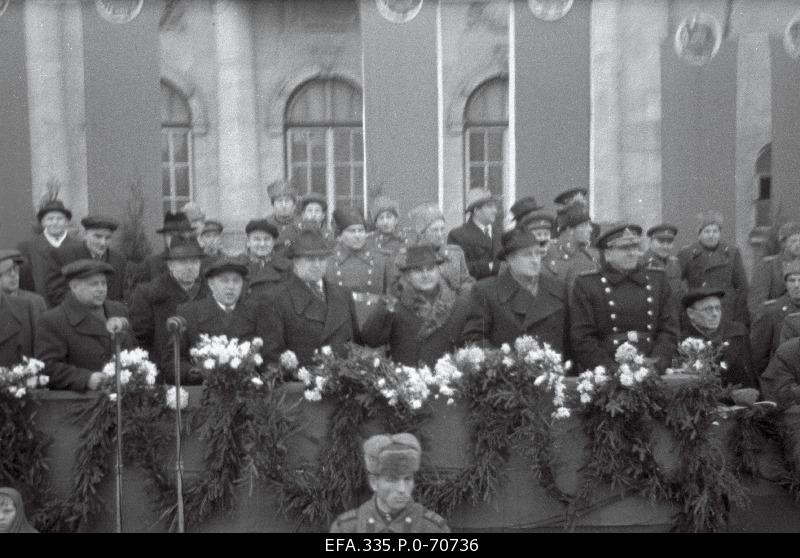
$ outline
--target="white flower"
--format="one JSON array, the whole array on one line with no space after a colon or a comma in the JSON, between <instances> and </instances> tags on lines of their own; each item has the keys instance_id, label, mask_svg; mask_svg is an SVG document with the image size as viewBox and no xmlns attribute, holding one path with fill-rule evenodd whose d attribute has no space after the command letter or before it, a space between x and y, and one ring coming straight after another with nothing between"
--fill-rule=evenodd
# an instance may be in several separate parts
<instances>
[{"instance_id":1,"label":"white flower","mask_svg":"<svg viewBox=\"0 0 800 558\"><path fill-rule=\"evenodd\" d=\"M634 343L638 342L638 333L635 331L629 331L627 334L627 338L629 342Z\"/></svg>"},{"instance_id":2,"label":"white flower","mask_svg":"<svg viewBox=\"0 0 800 558\"><path fill-rule=\"evenodd\" d=\"M262 346L263 348L263 342L262 338L258 337L256 337L251 340L251 344L254 349L257 350L261 349Z\"/></svg>"},{"instance_id":3,"label":"white flower","mask_svg":"<svg viewBox=\"0 0 800 558\"><path fill-rule=\"evenodd\" d=\"M534 385L538 387L539 386L546 380L546 375L544 374L540 374L534 381Z\"/></svg>"},{"instance_id":4,"label":"white flower","mask_svg":"<svg viewBox=\"0 0 800 558\"><path fill-rule=\"evenodd\" d=\"M39 386L41 387L45 386L49 384L49 377L45 375L39 375L38 378Z\"/></svg>"},{"instance_id":5,"label":"white flower","mask_svg":"<svg viewBox=\"0 0 800 558\"><path fill-rule=\"evenodd\" d=\"M449 397L446 403L447 405L451 405L454 404L454 399L451 397L450 399Z\"/></svg>"},{"instance_id":6,"label":"white flower","mask_svg":"<svg viewBox=\"0 0 800 558\"><path fill-rule=\"evenodd\" d=\"M34 389L38 386L38 378L35 376L28 378L25 383L26 383L27 388Z\"/></svg>"},{"instance_id":7,"label":"white flower","mask_svg":"<svg viewBox=\"0 0 800 558\"><path fill-rule=\"evenodd\" d=\"M260 366L263 362L263 359L260 354L256 353L255 353L252 358L253 361L256 366Z\"/></svg>"},{"instance_id":8,"label":"white flower","mask_svg":"<svg viewBox=\"0 0 800 558\"><path fill-rule=\"evenodd\" d=\"M671 375L675 374L675 370L672 368L666 368L665 373L665 375Z\"/></svg>"},{"instance_id":9,"label":"white flower","mask_svg":"<svg viewBox=\"0 0 800 558\"><path fill-rule=\"evenodd\" d=\"M250 379L251 383L257 387L262 387L264 383L259 376L255 376Z\"/></svg>"},{"instance_id":10,"label":"white flower","mask_svg":"<svg viewBox=\"0 0 800 558\"><path fill-rule=\"evenodd\" d=\"M304 392L304 397L309 401L320 401L322 397L322 395L320 391L316 390L308 390Z\"/></svg>"},{"instance_id":11,"label":"white flower","mask_svg":"<svg viewBox=\"0 0 800 558\"><path fill-rule=\"evenodd\" d=\"M702 363L699 359L694 362L693 367L698 371L700 371L703 367Z\"/></svg>"},{"instance_id":12,"label":"white flower","mask_svg":"<svg viewBox=\"0 0 800 558\"><path fill-rule=\"evenodd\" d=\"M382 388L386 385L386 381L385 378L379 378L376 384L378 388Z\"/></svg>"},{"instance_id":13,"label":"white flower","mask_svg":"<svg viewBox=\"0 0 800 558\"><path fill-rule=\"evenodd\" d=\"M504 355L508 355L511 353L511 349L508 343L503 343L501 346L501 351Z\"/></svg>"},{"instance_id":14,"label":"white flower","mask_svg":"<svg viewBox=\"0 0 800 558\"><path fill-rule=\"evenodd\" d=\"M517 352L521 354L524 354L540 349L539 345L533 337L525 335L527 336L522 336L516 339L514 344Z\"/></svg>"},{"instance_id":15,"label":"white flower","mask_svg":"<svg viewBox=\"0 0 800 558\"><path fill-rule=\"evenodd\" d=\"M116 402L117 398L117 394L115 393L110 393L108 396L110 401L115 402Z\"/></svg>"},{"instance_id":16,"label":"white flower","mask_svg":"<svg viewBox=\"0 0 800 558\"><path fill-rule=\"evenodd\" d=\"M229 364L231 368L235 370L238 369L242 362L240 358L239 357L235 357L231 359Z\"/></svg>"},{"instance_id":17,"label":"white flower","mask_svg":"<svg viewBox=\"0 0 800 558\"><path fill-rule=\"evenodd\" d=\"M615 354L615 360L619 363L630 362L634 360L638 354L637 350L634 346L627 342L625 342L618 347Z\"/></svg>"},{"instance_id":18,"label":"white flower","mask_svg":"<svg viewBox=\"0 0 800 558\"><path fill-rule=\"evenodd\" d=\"M580 402L584 404L589 404L592 400L592 396L588 393L582 393L580 396Z\"/></svg>"},{"instance_id":19,"label":"white flower","mask_svg":"<svg viewBox=\"0 0 800 558\"><path fill-rule=\"evenodd\" d=\"M380 365L380 359L377 357L375 357L373 361L373 366L374 368L378 368Z\"/></svg>"},{"instance_id":20,"label":"white flower","mask_svg":"<svg viewBox=\"0 0 800 558\"><path fill-rule=\"evenodd\" d=\"M571 360L567 360L563 367L564 371L568 371L572 369L573 364Z\"/></svg>"},{"instance_id":21,"label":"white flower","mask_svg":"<svg viewBox=\"0 0 800 558\"><path fill-rule=\"evenodd\" d=\"M203 368L207 370L212 370L214 369L216 364L213 358L208 358L204 361L203 366Z\"/></svg>"},{"instance_id":22,"label":"white flower","mask_svg":"<svg viewBox=\"0 0 800 558\"><path fill-rule=\"evenodd\" d=\"M174 386L167 389L166 396L166 403L169 408L175 410L176 408L176 391ZM180 409L183 410L188 406L189 396L188 392L184 388L180 388Z\"/></svg>"},{"instance_id":23,"label":"white flower","mask_svg":"<svg viewBox=\"0 0 800 558\"><path fill-rule=\"evenodd\" d=\"M571 413L569 409L565 407L561 406L563 407L558 407L554 413L553 412L552 416L557 419L569 418Z\"/></svg>"},{"instance_id":24,"label":"white flower","mask_svg":"<svg viewBox=\"0 0 800 558\"><path fill-rule=\"evenodd\" d=\"M330 346L327 345L323 347L322 346L321 353L326 356L330 356L332 354L332 350Z\"/></svg>"},{"instance_id":25,"label":"white flower","mask_svg":"<svg viewBox=\"0 0 800 558\"><path fill-rule=\"evenodd\" d=\"M319 392L323 389L326 384L328 379L326 377L322 376L316 376L315 381L316 388Z\"/></svg>"},{"instance_id":26,"label":"white flower","mask_svg":"<svg viewBox=\"0 0 800 558\"><path fill-rule=\"evenodd\" d=\"M417 409L421 408L422 404L422 402L418 400L413 400L410 405L412 409Z\"/></svg>"},{"instance_id":27,"label":"white flower","mask_svg":"<svg viewBox=\"0 0 800 558\"><path fill-rule=\"evenodd\" d=\"M725 370L729 369L728 368L728 366L726 362L725 361L721 361L720 363L720 367Z\"/></svg>"},{"instance_id":28,"label":"white flower","mask_svg":"<svg viewBox=\"0 0 800 558\"><path fill-rule=\"evenodd\" d=\"M639 368L633 375L636 382L640 383L649 375L649 371L645 368Z\"/></svg>"},{"instance_id":29,"label":"white flower","mask_svg":"<svg viewBox=\"0 0 800 558\"><path fill-rule=\"evenodd\" d=\"M297 375L298 379L302 381L306 385L310 385L312 381L312 376L310 372L304 366L298 370Z\"/></svg>"},{"instance_id":30,"label":"white flower","mask_svg":"<svg viewBox=\"0 0 800 558\"><path fill-rule=\"evenodd\" d=\"M131 376L132 375L130 370L126 368L123 368L120 372L120 381L121 385L126 385L129 383Z\"/></svg>"},{"instance_id":31,"label":"white flower","mask_svg":"<svg viewBox=\"0 0 800 558\"><path fill-rule=\"evenodd\" d=\"M628 387L632 386L634 382L634 378L632 374L630 373L624 373L619 376L620 382L623 386Z\"/></svg>"},{"instance_id":32,"label":"white flower","mask_svg":"<svg viewBox=\"0 0 800 558\"><path fill-rule=\"evenodd\" d=\"M515 365L515 361L511 358L507 356L506 356L502 358L502 363L505 367L510 368Z\"/></svg>"},{"instance_id":33,"label":"white flower","mask_svg":"<svg viewBox=\"0 0 800 558\"><path fill-rule=\"evenodd\" d=\"M281 354L280 359L280 365L289 370L293 370L299 365L298 360L294 352L290 350L288 350Z\"/></svg>"}]
</instances>

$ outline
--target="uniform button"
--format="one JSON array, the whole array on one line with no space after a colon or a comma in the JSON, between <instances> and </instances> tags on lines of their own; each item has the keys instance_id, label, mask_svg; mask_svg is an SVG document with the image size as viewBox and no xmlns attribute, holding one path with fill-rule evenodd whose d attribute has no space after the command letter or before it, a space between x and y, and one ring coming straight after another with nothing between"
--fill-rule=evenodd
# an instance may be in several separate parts
<instances>
[{"instance_id":1,"label":"uniform button","mask_svg":"<svg viewBox=\"0 0 800 558\"><path fill-rule=\"evenodd\" d=\"M647 297L647 301L648 303L652 303L653 302L653 298L651 297Z\"/></svg>"},{"instance_id":2,"label":"uniform button","mask_svg":"<svg viewBox=\"0 0 800 558\"><path fill-rule=\"evenodd\" d=\"M651 324L647 324L647 328L648 330L652 330L653 329L653 325Z\"/></svg>"},{"instance_id":3,"label":"uniform button","mask_svg":"<svg viewBox=\"0 0 800 558\"><path fill-rule=\"evenodd\" d=\"M647 284L646 286L646 290L651 291L652 291L652 289L651 285Z\"/></svg>"},{"instance_id":4,"label":"uniform button","mask_svg":"<svg viewBox=\"0 0 800 558\"><path fill-rule=\"evenodd\" d=\"M702 284L702 287L706 287L707 286L707 282L704 281Z\"/></svg>"},{"instance_id":5,"label":"uniform button","mask_svg":"<svg viewBox=\"0 0 800 558\"><path fill-rule=\"evenodd\" d=\"M618 345L619 343L619 341L615 339L614 338L613 343L614 345Z\"/></svg>"},{"instance_id":6,"label":"uniform button","mask_svg":"<svg viewBox=\"0 0 800 558\"><path fill-rule=\"evenodd\" d=\"M372 269L369 269L368 272L369 275L373 274L372 273Z\"/></svg>"},{"instance_id":7,"label":"uniform button","mask_svg":"<svg viewBox=\"0 0 800 558\"><path fill-rule=\"evenodd\" d=\"M652 316L654 315L653 312L654 311L648 310L647 312L648 316Z\"/></svg>"},{"instance_id":8,"label":"uniform button","mask_svg":"<svg viewBox=\"0 0 800 558\"><path fill-rule=\"evenodd\" d=\"M374 524L375 522L374 518L371 517L366 521L370 524Z\"/></svg>"},{"instance_id":9,"label":"uniform button","mask_svg":"<svg viewBox=\"0 0 800 558\"><path fill-rule=\"evenodd\" d=\"M606 284L607 282L606 278L605 277L601 277L601 283Z\"/></svg>"},{"instance_id":10,"label":"uniform button","mask_svg":"<svg viewBox=\"0 0 800 558\"><path fill-rule=\"evenodd\" d=\"M613 313L609 315L611 320L615 320L616 319L616 315L617 314Z\"/></svg>"},{"instance_id":11,"label":"uniform button","mask_svg":"<svg viewBox=\"0 0 800 558\"><path fill-rule=\"evenodd\" d=\"M613 300L609 300L608 304L610 305L608 306L615 306L615 302Z\"/></svg>"},{"instance_id":12,"label":"uniform button","mask_svg":"<svg viewBox=\"0 0 800 558\"><path fill-rule=\"evenodd\" d=\"M412 523L412 518L410 517L406 517L405 520L406 523L408 524Z\"/></svg>"},{"instance_id":13,"label":"uniform button","mask_svg":"<svg viewBox=\"0 0 800 558\"><path fill-rule=\"evenodd\" d=\"M341 270L337 270L337 276L341 276Z\"/></svg>"},{"instance_id":14,"label":"uniform button","mask_svg":"<svg viewBox=\"0 0 800 558\"><path fill-rule=\"evenodd\" d=\"M604 289L606 293L611 293L611 289L608 287L607 287Z\"/></svg>"},{"instance_id":15,"label":"uniform button","mask_svg":"<svg viewBox=\"0 0 800 558\"><path fill-rule=\"evenodd\" d=\"M371 281L367 281L367 285L370 286L372 285L372 281L370 280Z\"/></svg>"},{"instance_id":16,"label":"uniform button","mask_svg":"<svg viewBox=\"0 0 800 558\"><path fill-rule=\"evenodd\" d=\"M612 330L614 333L618 332L618 329L615 325L613 328L612 326Z\"/></svg>"},{"instance_id":17,"label":"uniform button","mask_svg":"<svg viewBox=\"0 0 800 558\"><path fill-rule=\"evenodd\" d=\"M338 284L339 286L343 286L343 282L341 281L339 281Z\"/></svg>"}]
</instances>

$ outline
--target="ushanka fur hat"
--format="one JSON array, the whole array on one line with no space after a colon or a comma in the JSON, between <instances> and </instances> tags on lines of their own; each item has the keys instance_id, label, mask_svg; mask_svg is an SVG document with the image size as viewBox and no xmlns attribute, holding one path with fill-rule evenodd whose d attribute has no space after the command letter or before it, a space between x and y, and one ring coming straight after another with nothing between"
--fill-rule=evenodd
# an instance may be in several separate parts
<instances>
[{"instance_id":1,"label":"ushanka fur hat","mask_svg":"<svg viewBox=\"0 0 800 558\"><path fill-rule=\"evenodd\" d=\"M409 433L401 433L392 435L375 435L366 440L363 446L365 463L368 473L376 475L392 475L401 476L415 473L420 467L421 447L416 437Z\"/></svg>"}]
</instances>

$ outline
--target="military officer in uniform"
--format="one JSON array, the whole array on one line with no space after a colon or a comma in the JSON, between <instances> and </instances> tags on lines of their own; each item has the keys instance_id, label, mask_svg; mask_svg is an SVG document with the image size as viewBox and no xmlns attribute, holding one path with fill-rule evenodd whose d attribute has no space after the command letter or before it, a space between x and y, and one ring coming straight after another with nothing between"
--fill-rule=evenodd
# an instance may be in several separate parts
<instances>
[{"instance_id":1,"label":"military officer in uniform","mask_svg":"<svg viewBox=\"0 0 800 558\"><path fill-rule=\"evenodd\" d=\"M757 319L759 314L766 309L762 302L776 299L786 293L785 272L784 267L800 261L800 222L788 222L780 227L778 236L782 249L781 253L764 257L754 268L748 298L748 304L753 320Z\"/></svg>"},{"instance_id":2,"label":"military officer in uniform","mask_svg":"<svg viewBox=\"0 0 800 558\"><path fill-rule=\"evenodd\" d=\"M288 247L292 238L300 231L299 219L296 213L296 207L298 196L297 190L289 185L286 181L279 179L269 184L267 189L273 208L273 214L267 219L277 229L278 233L274 249L276 254L282 255Z\"/></svg>"},{"instance_id":3,"label":"military officer in uniform","mask_svg":"<svg viewBox=\"0 0 800 558\"><path fill-rule=\"evenodd\" d=\"M420 465L421 447L415 436L406 432L392 435L378 435L370 437L364 444L364 457L370 486L374 496L358 508L344 513L335 520L330 529L330 533L449 533L450 531L444 519L413 500L414 476Z\"/></svg>"},{"instance_id":4,"label":"military officer in uniform","mask_svg":"<svg viewBox=\"0 0 800 558\"><path fill-rule=\"evenodd\" d=\"M722 215L717 211L711 210L699 215L698 241L681 249L677 255L681 268L682 279L686 281L687 289L703 287L721 288L725 293L723 300L723 312L728 317L743 324L749 328L750 324L750 317L747 307L748 282L744 269L740 252L737 248L720 241L720 237L723 220Z\"/></svg>"},{"instance_id":5,"label":"military officer in uniform","mask_svg":"<svg viewBox=\"0 0 800 558\"><path fill-rule=\"evenodd\" d=\"M408 243L408 233L398 225L399 215L399 207L397 203L386 196L377 196L373 202L371 213L374 229L369 235L369 241L392 262L398 251Z\"/></svg>"},{"instance_id":6,"label":"military officer in uniform","mask_svg":"<svg viewBox=\"0 0 800 558\"><path fill-rule=\"evenodd\" d=\"M583 272L576 278L570 304L570 337L572 354L583 368L590 369L600 365L613 370L617 346L629 339L629 332L635 339L635 344L643 356L652 360L656 370L662 373L671 363L679 333L678 312L663 270L645 267L641 263L641 227L634 225L623 225L609 230L597 238L597 244L602 252L600 269Z\"/></svg>"},{"instance_id":7,"label":"military officer in uniform","mask_svg":"<svg viewBox=\"0 0 800 558\"><path fill-rule=\"evenodd\" d=\"M565 191L557 195L554 199L554 203L559 207L557 211L557 231L560 233L564 228L563 220L565 219L564 210L569 206L575 204L583 205L588 212L589 204L589 193L587 188L574 188ZM589 244L593 245L600 232L600 225L594 222L590 223L591 231Z\"/></svg>"},{"instance_id":8,"label":"military officer in uniform","mask_svg":"<svg viewBox=\"0 0 800 558\"><path fill-rule=\"evenodd\" d=\"M497 256L502 248L499 236L493 229L498 209L496 200L490 190L486 188L472 188L467 193L467 206L465 212L470 216L465 224L450 231L447 240L449 244L460 246L464 252L470 274L477 280L497 274L499 266Z\"/></svg>"},{"instance_id":9,"label":"military officer in uniform","mask_svg":"<svg viewBox=\"0 0 800 558\"><path fill-rule=\"evenodd\" d=\"M262 298L272 289L287 279L290 273L291 263L284 257L275 252L275 246L279 239L280 234L276 226L268 219L255 219L249 221L245 228L246 236L246 250L241 256L248 268L247 284L245 288L247 298Z\"/></svg>"},{"instance_id":10,"label":"military officer in uniform","mask_svg":"<svg viewBox=\"0 0 800 558\"><path fill-rule=\"evenodd\" d=\"M561 232L558 239L549 244L547 259L553 262L559 279L567 284L570 289L576 276L585 271L597 269L599 261L597 251L589 246L592 230L588 207L581 203L572 203L559 211L558 223L561 228Z\"/></svg>"},{"instance_id":11,"label":"military officer in uniform","mask_svg":"<svg viewBox=\"0 0 800 558\"><path fill-rule=\"evenodd\" d=\"M38 320L39 316L47 310L47 305L45 299L36 293L29 291L20 288L20 268L24 263L24 259L18 250L0 250L0 293L12 297L21 299L32 306L34 317L34 324Z\"/></svg>"},{"instance_id":12,"label":"military officer in uniform","mask_svg":"<svg viewBox=\"0 0 800 558\"><path fill-rule=\"evenodd\" d=\"M683 295L684 291L681 276L681 269L677 257L672 255L672 249L679 230L673 224L659 224L648 229L649 246L643 257L645 267L663 268L673 294L679 301Z\"/></svg>"},{"instance_id":13,"label":"military officer in uniform","mask_svg":"<svg viewBox=\"0 0 800 558\"><path fill-rule=\"evenodd\" d=\"M117 317L128 318L128 311L124 304L106 299L107 277L114 273L114 268L106 262L84 258L65 265L62 272L69 286L70 292L59 305L43 314L37 324L35 346L35 357L45 363L44 373L49 376L49 389L81 391L100 389L106 377L101 371L114 356L114 342L106 328L107 319ZM122 335L121 344L122 349L132 349L137 345L129 329Z\"/></svg>"},{"instance_id":14,"label":"military officer in uniform","mask_svg":"<svg viewBox=\"0 0 800 558\"><path fill-rule=\"evenodd\" d=\"M80 244L71 243L52 250L51 255L51 263L47 276L48 300L51 307L57 306L66 295L68 288L61 271L64 265L82 259L93 259L106 262L114 268L114 273L108 278L108 287L107 298L119 302L125 302L125 281L127 266L127 258L121 253L110 247L111 238L118 227L116 220L103 216L91 215L82 219L81 223L84 228L84 241Z\"/></svg>"},{"instance_id":15,"label":"military officer in uniform","mask_svg":"<svg viewBox=\"0 0 800 558\"><path fill-rule=\"evenodd\" d=\"M383 254L367 243L366 224L360 212L349 208L338 208L332 213L337 233L337 245L328 263L325 277L331 283L337 285L353 295L359 326L363 325L375 305L387 291L395 275L388 260Z\"/></svg>"},{"instance_id":16,"label":"military officer in uniform","mask_svg":"<svg viewBox=\"0 0 800 558\"><path fill-rule=\"evenodd\" d=\"M764 371L781 342L781 330L787 316L800 311L800 260L787 262L784 267L784 277L786 292L778 298L762 302L762 309L756 313L757 317L751 326L751 341L754 367L758 375Z\"/></svg>"},{"instance_id":17,"label":"military officer in uniform","mask_svg":"<svg viewBox=\"0 0 800 558\"><path fill-rule=\"evenodd\" d=\"M778 346L783 343L789 340L800 336L800 312L794 312L787 315L784 319L780 329L779 342Z\"/></svg>"},{"instance_id":18,"label":"military officer in uniform","mask_svg":"<svg viewBox=\"0 0 800 558\"><path fill-rule=\"evenodd\" d=\"M563 355L567 354L568 340L567 320L568 316L566 284L549 275L541 273L541 257L538 251L540 243L533 234L519 229L513 229L503 234L503 249L500 256L509 265L500 275L479 281L473 288L470 294L471 302L461 338L461 343L486 341L498 348L504 343L513 343L515 339L523 335L531 335L544 342Z\"/></svg>"},{"instance_id":19,"label":"military officer in uniform","mask_svg":"<svg viewBox=\"0 0 800 558\"><path fill-rule=\"evenodd\" d=\"M460 246L446 243L446 232L444 216L436 203L423 203L413 208L410 212L409 216L416 234L415 244L431 244L437 249L437 253L442 263L439 266L440 273L457 295L466 294L475 282L475 278L469 273L464 253ZM397 267L402 267L406 252L402 249L398 253L396 263Z\"/></svg>"}]
</instances>

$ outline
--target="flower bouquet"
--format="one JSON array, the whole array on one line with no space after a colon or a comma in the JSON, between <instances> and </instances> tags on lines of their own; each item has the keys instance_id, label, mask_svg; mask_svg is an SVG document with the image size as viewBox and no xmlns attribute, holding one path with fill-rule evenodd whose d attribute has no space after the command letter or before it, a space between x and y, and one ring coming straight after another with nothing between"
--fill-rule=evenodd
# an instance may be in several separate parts
<instances>
[{"instance_id":1,"label":"flower bouquet","mask_svg":"<svg viewBox=\"0 0 800 558\"><path fill-rule=\"evenodd\" d=\"M150 361L148 352L139 348L130 350L121 350L120 355L120 382L123 392L143 392L154 388L158 374L158 368ZM104 384L106 393L111 401L115 401L117 397L115 377L115 360L110 360L101 371L106 377Z\"/></svg>"},{"instance_id":2,"label":"flower bouquet","mask_svg":"<svg viewBox=\"0 0 800 558\"><path fill-rule=\"evenodd\" d=\"M25 357L21 363L9 368L0 367L0 392L5 396L10 396L17 399L20 399L26 396L30 390L46 387L50 377L39 373L44 369L44 363L36 359Z\"/></svg>"},{"instance_id":3,"label":"flower bouquet","mask_svg":"<svg viewBox=\"0 0 800 558\"><path fill-rule=\"evenodd\" d=\"M234 337L230 339L226 336L211 336L207 334L201 334L198 343L189 351L193 361L202 371L207 388L220 388L224 390L237 390L258 389L264 385L264 376L260 370L263 360L259 352L264 343L258 336L251 341L240 341Z\"/></svg>"}]
</instances>

